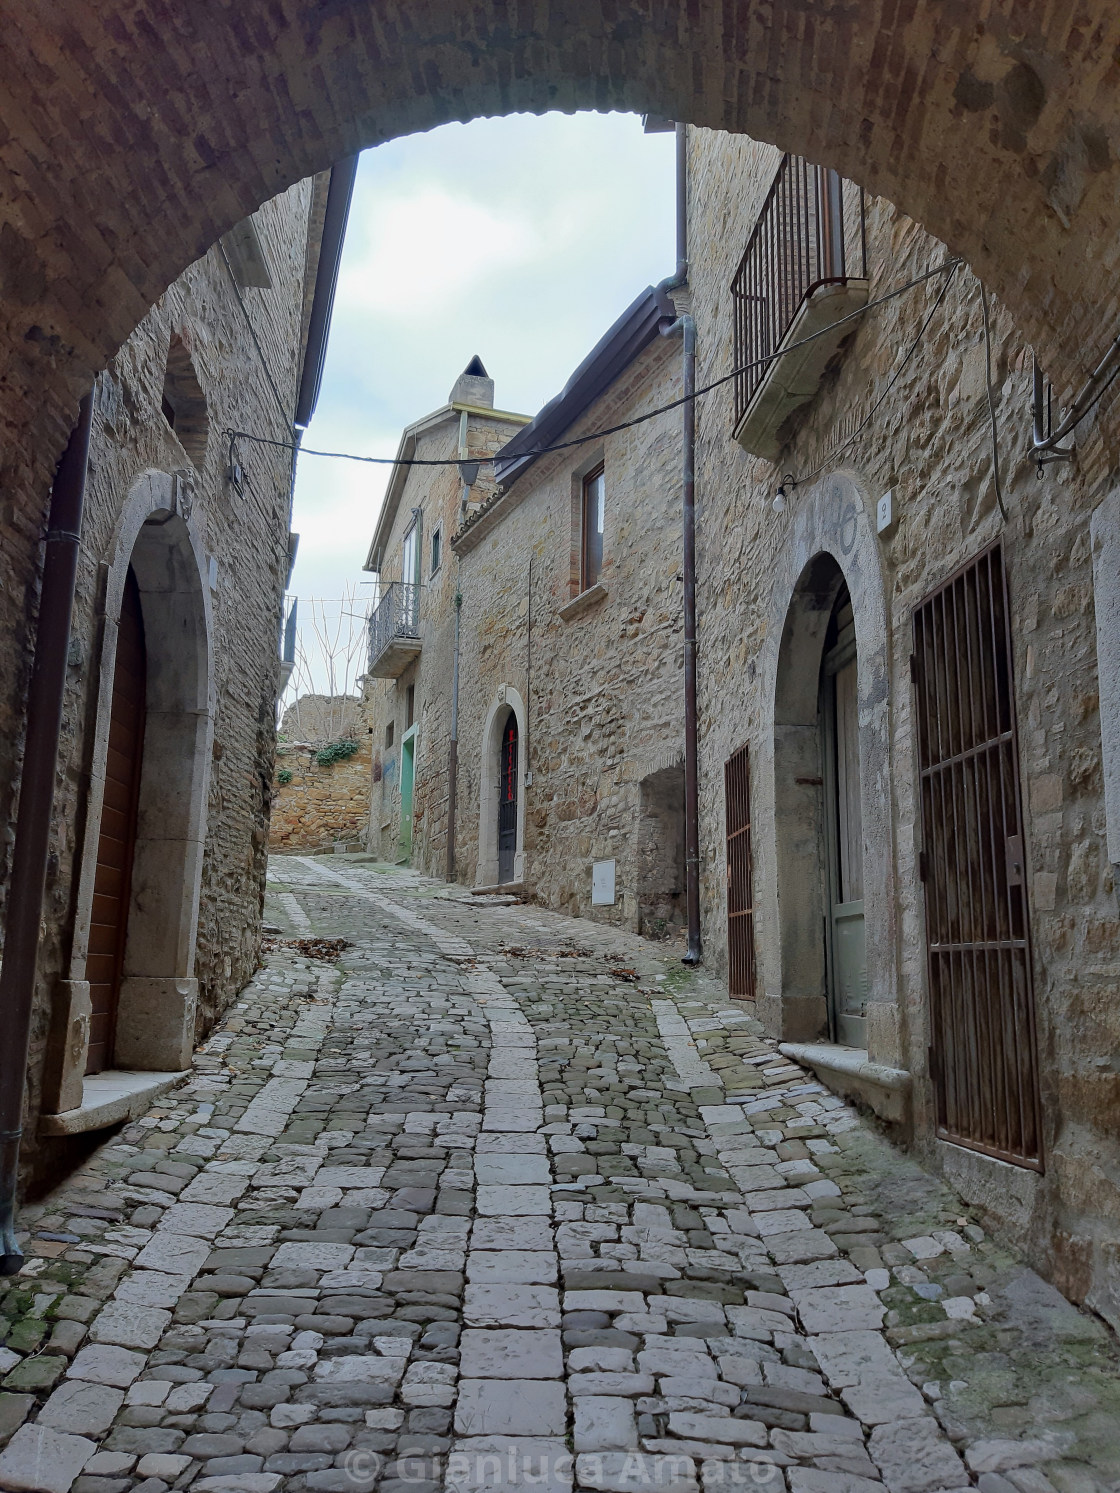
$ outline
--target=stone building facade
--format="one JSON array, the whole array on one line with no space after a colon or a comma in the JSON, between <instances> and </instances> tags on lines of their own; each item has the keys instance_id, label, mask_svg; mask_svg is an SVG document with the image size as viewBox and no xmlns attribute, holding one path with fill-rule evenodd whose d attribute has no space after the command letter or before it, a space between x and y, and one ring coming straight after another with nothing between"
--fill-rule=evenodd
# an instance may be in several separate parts
<instances>
[{"instance_id":1,"label":"stone building facade","mask_svg":"<svg viewBox=\"0 0 1120 1493\"><path fill-rule=\"evenodd\" d=\"M964 265L926 280L848 325L801 389L764 388L744 417L750 451L738 443L735 379L701 401L697 457L702 906L706 962L728 971L728 832L750 823L743 897L753 926L753 980L739 968L737 994L753 994L764 1023L829 1082L856 1094L909 1137L964 1195L1012 1232L1066 1293L1120 1323L1120 1139L1117 1135L1120 943L1115 870L1107 845L1100 700L1116 679L1116 467L1107 403L1077 430L1075 460L1036 468L1030 457L1033 354L1002 307L990 300L991 404L981 285ZM735 279L783 166L778 151L743 138L689 130L689 272L703 387L779 344L735 333L751 284ZM833 182L849 241L845 293L872 300L946 262L946 249L882 199L865 202L866 269L855 267L851 202ZM731 758L750 773L745 805L725 798L724 767ZM792 340L819 324L795 295ZM1003 491L993 469L993 425ZM769 430L757 405L772 400Z\"/></svg>"},{"instance_id":2,"label":"stone building facade","mask_svg":"<svg viewBox=\"0 0 1120 1493\"><path fill-rule=\"evenodd\" d=\"M477 886L514 885L546 905L660 936L681 925L684 905L681 577L681 456L679 411L641 419L680 395L681 338L663 336L677 318L667 295L651 289L636 298L551 403L506 447L496 469L501 491L453 538L463 599L456 876ZM502 865L503 813L513 843ZM538 458L530 453L557 442L574 444ZM594 432L636 421L627 428L599 438ZM587 554L592 530L597 555Z\"/></svg>"},{"instance_id":3,"label":"stone building facade","mask_svg":"<svg viewBox=\"0 0 1120 1493\"><path fill-rule=\"evenodd\" d=\"M318 266L327 175L301 182L265 205L188 269L151 310L97 381L35 1011L23 1160L30 1171L50 1169L52 1138L96 1130L119 1119L170 1075L189 1067L194 1044L257 966L273 767L280 605L288 573L292 452L246 442L231 450L228 428L290 441Z\"/></svg>"},{"instance_id":4,"label":"stone building facade","mask_svg":"<svg viewBox=\"0 0 1120 1493\"><path fill-rule=\"evenodd\" d=\"M680 522L681 460L679 413L644 418L680 393L680 340L662 335L677 321L673 303L663 292L647 289L620 317L556 397L532 421L468 413L466 451L472 458L502 449L497 464L483 467L467 497L457 468L405 467L411 456L454 456L456 389L448 408L409 430L369 555L382 580L380 607L392 617L372 655L372 673L395 671L395 680L367 679L365 698L374 751L369 847L376 853L485 890L514 890L555 907L662 937L683 922L683 743L681 723ZM396 600L402 541L411 528L428 535L439 526L440 567L431 574L431 538L423 550L426 581L413 617ZM449 863L448 813L454 680L458 670L454 846ZM586 553L588 503L595 508L596 554ZM472 403L490 406L493 386L468 391ZM560 441L569 447L537 458L534 452ZM401 830L411 785L411 832ZM637 421L603 439L593 432ZM476 420L489 441L472 436Z\"/></svg>"},{"instance_id":5,"label":"stone building facade","mask_svg":"<svg viewBox=\"0 0 1120 1493\"><path fill-rule=\"evenodd\" d=\"M392 862L408 862L429 874L444 875L447 863L446 836L458 580L450 540L466 516L482 507L494 493L492 466L478 463L501 447L529 420L527 416L493 409L494 384L476 357L454 385L446 405L405 429L365 566L379 578L377 600L371 611L370 669L363 686L364 720L373 743L368 838L369 850ZM430 466L412 464L427 461L449 463Z\"/></svg>"}]
</instances>

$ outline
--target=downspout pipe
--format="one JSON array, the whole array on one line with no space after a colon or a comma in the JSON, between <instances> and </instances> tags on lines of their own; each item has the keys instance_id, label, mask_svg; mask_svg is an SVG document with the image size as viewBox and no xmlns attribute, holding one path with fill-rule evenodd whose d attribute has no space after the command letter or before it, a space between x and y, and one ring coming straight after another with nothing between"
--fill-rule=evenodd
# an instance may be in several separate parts
<instances>
[{"instance_id":1,"label":"downspout pipe","mask_svg":"<svg viewBox=\"0 0 1120 1493\"><path fill-rule=\"evenodd\" d=\"M455 882L457 791L457 764L460 672L460 641L462 594L457 585L454 601L455 612L451 706L451 719L448 768L448 815L446 881Z\"/></svg>"},{"instance_id":2,"label":"downspout pipe","mask_svg":"<svg viewBox=\"0 0 1120 1493\"><path fill-rule=\"evenodd\" d=\"M682 961L693 966L701 961L699 866L698 747L695 530L695 432L696 330L692 316L686 314L682 319L684 364L682 422L683 609L684 613L685 761L685 816L687 948Z\"/></svg>"},{"instance_id":3,"label":"downspout pipe","mask_svg":"<svg viewBox=\"0 0 1120 1493\"><path fill-rule=\"evenodd\" d=\"M16 1194L30 1033L55 784L92 419L92 392L81 401L78 420L57 470L51 494L33 668L27 700L27 728L10 879L3 961L0 970L0 1026L5 1034L0 1050L0 1275L16 1275L24 1260L15 1235Z\"/></svg>"},{"instance_id":4,"label":"downspout pipe","mask_svg":"<svg viewBox=\"0 0 1120 1493\"><path fill-rule=\"evenodd\" d=\"M700 964L702 956L700 931L697 670L695 530L695 433L696 329L693 317L687 312L662 329L665 336L681 331L683 343L682 466L682 564L684 643L685 829L687 943L682 962L689 965ZM686 288L688 273L687 210L687 126L676 123L676 235L677 267L674 275L661 283L660 289L667 292Z\"/></svg>"}]
</instances>

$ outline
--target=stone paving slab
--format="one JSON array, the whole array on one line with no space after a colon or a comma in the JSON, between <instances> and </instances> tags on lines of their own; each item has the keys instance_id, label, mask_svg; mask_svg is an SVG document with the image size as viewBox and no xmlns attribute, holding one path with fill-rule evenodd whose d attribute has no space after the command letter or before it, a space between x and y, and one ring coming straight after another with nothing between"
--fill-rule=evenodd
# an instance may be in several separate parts
<instances>
[{"instance_id":1,"label":"stone paving slab","mask_svg":"<svg viewBox=\"0 0 1120 1493\"><path fill-rule=\"evenodd\" d=\"M291 933L351 941L336 966L279 945L198 1054L191 1078L99 1150L61 1189L23 1212L28 1262L0 1297L0 1488L41 1493L330 1493L504 1490L774 1489L774 1493L1095 1493L1120 1489L1120 1360L1114 1338L999 1246L950 1191L892 1148L850 1107L776 1052L746 1007L730 1002L703 972L684 972L666 947L516 903L493 905L359 856L274 860L266 915Z\"/></svg>"}]
</instances>

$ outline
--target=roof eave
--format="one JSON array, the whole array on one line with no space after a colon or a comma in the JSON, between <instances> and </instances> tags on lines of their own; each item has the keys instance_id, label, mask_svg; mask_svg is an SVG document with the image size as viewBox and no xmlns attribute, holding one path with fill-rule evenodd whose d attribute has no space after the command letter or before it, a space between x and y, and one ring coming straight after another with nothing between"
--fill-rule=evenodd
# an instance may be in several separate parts
<instances>
[{"instance_id":1,"label":"roof eave","mask_svg":"<svg viewBox=\"0 0 1120 1493\"><path fill-rule=\"evenodd\" d=\"M677 317L672 301L662 288L649 286L627 308L577 368L561 391L502 449L510 454L504 460L500 451L495 460L495 474L500 485L507 491L543 453L539 448L552 446L658 336L663 326ZM522 455L518 448L532 448Z\"/></svg>"}]
</instances>

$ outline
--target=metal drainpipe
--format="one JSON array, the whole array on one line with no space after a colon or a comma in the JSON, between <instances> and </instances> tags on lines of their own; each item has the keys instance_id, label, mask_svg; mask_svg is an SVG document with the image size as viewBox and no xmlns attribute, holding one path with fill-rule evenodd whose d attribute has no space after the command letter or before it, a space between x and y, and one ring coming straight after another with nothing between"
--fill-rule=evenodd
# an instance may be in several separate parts
<instances>
[{"instance_id":1,"label":"metal drainpipe","mask_svg":"<svg viewBox=\"0 0 1120 1493\"><path fill-rule=\"evenodd\" d=\"M0 1275L15 1275L24 1261L15 1236L16 1193L30 1031L55 782L92 417L92 392L82 399L77 422L57 470L50 503L33 670L27 699L27 728L10 880L4 955L0 975L0 1020L5 1034L0 1059Z\"/></svg>"},{"instance_id":2,"label":"metal drainpipe","mask_svg":"<svg viewBox=\"0 0 1120 1493\"><path fill-rule=\"evenodd\" d=\"M455 881L457 791L457 761L460 663L460 634L462 594L457 585L454 601L455 616L449 758L447 856L446 881Z\"/></svg>"},{"instance_id":3,"label":"metal drainpipe","mask_svg":"<svg viewBox=\"0 0 1120 1493\"><path fill-rule=\"evenodd\" d=\"M681 317L683 325L683 391L685 402L682 407L683 523L683 571L685 727L685 816L687 949L682 962L697 965L701 959L699 872L698 744L696 673L695 475L695 421L696 329L691 314Z\"/></svg>"},{"instance_id":4,"label":"metal drainpipe","mask_svg":"<svg viewBox=\"0 0 1120 1493\"><path fill-rule=\"evenodd\" d=\"M695 431L696 331L693 317L686 312L662 330L664 335L683 334L682 476L682 564L684 640L685 734L685 828L687 947L682 962L693 966L701 961L699 878L699 836L696 668L695 499ZM667 292L687 287L688 265L687 214L687 127L679 121L676 126L676 235L677 267L674 275L661 283L660 289Z\"/></svg>"}]
</instances>

